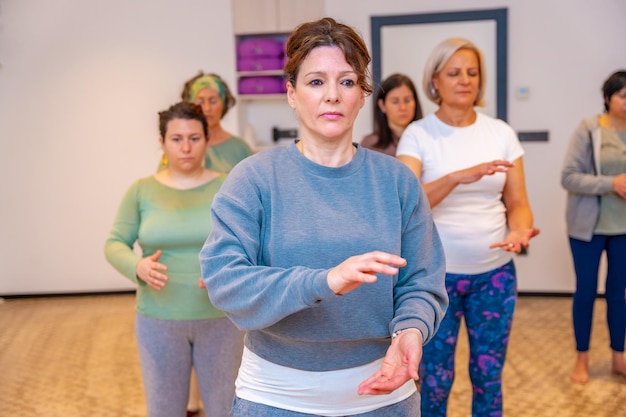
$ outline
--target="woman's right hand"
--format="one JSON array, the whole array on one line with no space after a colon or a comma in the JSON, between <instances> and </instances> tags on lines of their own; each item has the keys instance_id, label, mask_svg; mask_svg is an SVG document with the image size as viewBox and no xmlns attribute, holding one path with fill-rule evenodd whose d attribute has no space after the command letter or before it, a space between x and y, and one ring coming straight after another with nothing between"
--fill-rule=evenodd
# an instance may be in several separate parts
<instances>
[{"instance_id":1,"label":"woman's right hand","mask_svg":"<svg viewBox=\"0 0 626 417\"><path fill-rule=\"evenodd\" d=\"M136 276L154 289L159 290L164 287L169 277L159 271L167 271L167 266L158 262L158 261L162 254L162 250L158 250L153 254L142 259L137 263L136 270Z\"/></svg>"},{"instance_id":2,"label":"woman's right hand","mask_svg":"<svg viewBox=\"0 0 626 417\"><path fill-rule=\"evenodd\" d=\"M622 199L626 199L626 172L625 174L621 174L614 177L613 180L613 189Z\"/></svg>"},{"instance_id":3,"label":"woman's right hand","mask_svg":"<svg viewBox=\"0 0 626 417\"><path fill-rule=\"evenodd\" d=\"M486 175L492 175L498 172L507 172L508 168L515 166L511 162L504 160L495 160L493 161L479 164L453 173L454 178L458 184L468 184L476 182Z\"/></svg>"},{"instance_id":4,"label":"woman's right hand","mask_svg":"<svg viewBox=\"0 0 626 417\"><path fill-rule=\"evenodd\" d=\"M374 283L377 279L376 273L388 275L394 275L398 273L398 268L406 265L406 260L399 256L379 251L375 251L360 255L354 256L347 259L343 262L330 270L327 276L327 282L331 290L338 295L343 295L352 291L364 283Z\"/></svg>"}]
</instances>

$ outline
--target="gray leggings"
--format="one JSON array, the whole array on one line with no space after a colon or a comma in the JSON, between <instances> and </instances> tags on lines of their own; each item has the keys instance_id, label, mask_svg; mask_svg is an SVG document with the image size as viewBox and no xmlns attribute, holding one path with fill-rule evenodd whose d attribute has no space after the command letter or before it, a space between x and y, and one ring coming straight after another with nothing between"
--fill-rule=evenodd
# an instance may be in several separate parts
<instances>
[{"instance_id":1,"label":"gray leggings","mask_svg":"<svg viewBox=\"0 0 626 417\"><path fill-rule=\"evenodd\" d=\"M239 331L228 318L196 320L164 320L148 317L137 313L135 327L148 413L148 417L185 417L188 398L190 374L192 366L196 369L201 395L206 415L210 417L228 417L234 397L234 385L241 359L243 348L243 332Z\"/></svg>"},{"instance_id":2,"label":"gray leggings","mask_svg":"<svg viewBox=\"0 0 626 417\"><path fill-rule=\"evenodd\" d=\"M249 401L236 397L231 415L231 417L322 417L314 414L309 414L290 411L269 406ZM397 403L369 412L351 415L351 417L420 417L420 394L416 392L408 398Z\"/></svg>"}]
</instances>

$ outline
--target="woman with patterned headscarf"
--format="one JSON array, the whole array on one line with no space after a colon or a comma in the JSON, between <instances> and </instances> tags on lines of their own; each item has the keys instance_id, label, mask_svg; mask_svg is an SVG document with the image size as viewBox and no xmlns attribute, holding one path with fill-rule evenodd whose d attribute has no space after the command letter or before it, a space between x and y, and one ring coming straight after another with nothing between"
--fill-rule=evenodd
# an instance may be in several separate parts
<instances>
[{"instance_id":1,"label":"woman with patterned headscarf","mask_svg":"<svg viewBox=\"0 0 626 417\"><path fill-rule=\"evenodd\" d=\"M241 139L223 129L220 121L235 104L236 100L222 78L215 74L205 74L201 71L199 74L186 82L181 95L183 100L194 103L201 106L209 127L209 142L204 163L205 167L220 172L227 173L241 160L252 154L250 147ZM162 158L159 170L167 168L167 158Z\"/></svg>"},{"instance_id":2,"label":"woman with patterned headscarf","mask_svg":"<svg viewBox=\"0 0 626 417\"><path fill-rule=\"evenodd\" d=\"M209 140L206 149L204 164L205 168L224 173L229 173L236 164L253 153L250 147L241 139L225 130L221 124L221 120L236 103L235 98L222 78L215 74L204 74L201 70L198 75L185 82L181 97L183 101L195 103L201 107L209 128ZM187 409L187 416L192 417L197 415L201 407L199 387L194 369L191 380L189 399ZM158 170L162 170L168 167L167 158L163 155Z\"/></svg>"}]
</instances>

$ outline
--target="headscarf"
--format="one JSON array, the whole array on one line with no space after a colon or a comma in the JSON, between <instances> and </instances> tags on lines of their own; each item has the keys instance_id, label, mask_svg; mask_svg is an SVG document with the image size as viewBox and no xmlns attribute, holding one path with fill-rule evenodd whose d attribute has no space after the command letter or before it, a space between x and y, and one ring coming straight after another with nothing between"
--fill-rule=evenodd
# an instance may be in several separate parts
<instances>
[{"instance_id":1,"label":"headscarf","mask_svg":"<svg viewBox=\"0 0 626 417\"><path fill-rule=\"evenodd\" d=\"M206 88L209 88L217 92L223 104L225 105L226 97L226 90L223 82L217 77L211 74L207 74L200 77L194 81L190 88L189 93L189 101L194 102L197 95L200 91Z\"/></svg>"}]
</instances>

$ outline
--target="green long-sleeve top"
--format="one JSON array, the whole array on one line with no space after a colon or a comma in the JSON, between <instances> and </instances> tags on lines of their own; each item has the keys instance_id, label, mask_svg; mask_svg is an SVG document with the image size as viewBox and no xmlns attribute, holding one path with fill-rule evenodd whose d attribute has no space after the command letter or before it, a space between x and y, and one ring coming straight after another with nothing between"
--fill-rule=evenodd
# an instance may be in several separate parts
<instances>
[{"instance_id":1,"label":"green long-sleeve top","mask_svg":"<svg viewBox=\"0 0 626 417\"><path fill-rule=\"evenodd\" d=\"M144 315L167 320L189 320L224 317L223 313L211 304L206 290L198 288L198 280L201 274L198 255L211 229L210 210L214 196L224 181L225 173L210 182L192 189L182 190L169 187L156 180L153 176L141 179L132 184L123 198L110 234L105 246L106 259L122 274L137 284L137 310ZM161 290L155 290L136 277L136 265L141 258L154 254L160 248L163 254L158 261L169 267L165 273L170 278ZM132 249L136 241L141 249L141 256Z\"/></svg>"}]
</instances>

